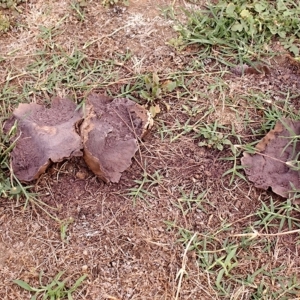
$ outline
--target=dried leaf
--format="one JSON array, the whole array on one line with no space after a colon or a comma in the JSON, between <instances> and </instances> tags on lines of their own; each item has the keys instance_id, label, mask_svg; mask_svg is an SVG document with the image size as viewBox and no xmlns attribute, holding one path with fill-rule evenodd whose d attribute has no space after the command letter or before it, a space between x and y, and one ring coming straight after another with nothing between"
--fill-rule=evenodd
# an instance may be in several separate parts
<instances>
[{"instance_id":1,"label":"dried leaf","mask_svg":"<svg viewBox=\"0 0 300 300\"><path fill-rule=\"evenodd\" d=\"M161 112L160 106L157 104L158 105L150 106L149 110L152 117L153 118L159 113Z\"/></svg>"}]
</instances>

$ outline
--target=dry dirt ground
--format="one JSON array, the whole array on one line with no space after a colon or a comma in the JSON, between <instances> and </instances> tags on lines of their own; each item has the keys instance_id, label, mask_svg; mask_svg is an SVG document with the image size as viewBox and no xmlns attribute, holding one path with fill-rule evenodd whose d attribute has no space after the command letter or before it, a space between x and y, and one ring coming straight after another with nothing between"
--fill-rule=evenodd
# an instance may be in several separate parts
<instances>
[{"instance_id":1,"label":"dry dirt ground","mask_svg":"<svg viewBox=\"0 0 300 300\"><path fill-rule=\"evenodd\" d=\"M204 116L208 109L213 108L212 113L204 117L205 122L217 121L225 126L233 124L246 143L253 140L250 128L259 128L262 113L258 108L245 129L243 120L249 101L255 101L252 91L267 95L268 101L277 101L280 93L288 90L296 96L289 103L296 111L299 107L299 87L298 66L282 58L282 61L271 61L271 74L239 76L228 73L223 78L228 99L233 99L231 108L224 107L224 98L214 74L214 64L208 60L205 75L194 69L185 80L193 79L187 94L184 103L178 93L165 97L161 106L162 112L156 117L154 127L142 143L131 167L125 172L118 184L106 184L98 180L88 169L81 158L53 165L34 185L32 191L40 193L40 200L54 209L45 209L68 225L65 237L61 238L61 226L36 206L30 205L24 210L24 203L1 198L0 209L0 299L30 299L30 294L12 283L17 278L39 287L38 276L43 271L45 283L62 270L72 283L83 274L88 274L87 278L73 295L74 299L102 300L107 299L156 299L260 299L253 297L263 282L262 290L266 290L266 299L300 299L300 293L283 298L292 288L288 283L284 289L282 283L292 279L299 280L298 233L276 236L278 228L274 226L274 231L266 225L264 233L275 235L262 237L248 247L237 249L238 264L229 276L222 280L224 284L237 274L236 281L231 281L230 294L218 292L216 281L220 264L212 264L231 238L233 244L237 242L233 235L242 233L259 219L257 213L263 202L270 203L270 198L279 205L285 201L271 192L257 190L252 184L239 179L229 186L229 176L222 177L223 173L232 167L232 162L218 159L231 155L228 149L221 152L216 149L198 146L199 140L179 129L177 119L182 125L189 119L195 122ZM60 49L71 55L77 48L91 60L115 61L114 78L109 86L109 94L118 95L120 87L141 74L156 72L160 75L181 72L193 61L193 48L177 51L167 43L176 36L173 20L164 18L159 8L169 5L192 7L188 2L162 0L156 1L132 0L128 7L118 6L108 9L104 8L99 1L87 1L82 22L68 0L53 1L35 0L22 5L23 14L15 19L22 25L0 37L0 55L8 58L0 63L0 84L4 84L11 68L18 71L14 83L22 85L23 79L32 76L25 67L35 60L35 53L46 49L51 55ZM108 92L100 86L100 82L91 82L88 90L55 87L54 92L60 96L73 95L78 102L93 88L100 92ZM32 80L32 89L25 100L44 104L52 96ZM152 194L144 199L128 195L128 189L141 185L133 180L141 181L146 178L148 182L142 187ZM198 248L204 250L202 258L196 247L186 252L186 245L197 232ZM198 202L183 202L184 194L189 195L193 191L193 199L205 192ZM204 255L211 255L211 269L203 268ZM41 34L41 26L58 29L50 32L46 39ZM183 105L199 108L195 113L188 114ZM130 51L131 58L125 62L118 58ZM249 274L255 278L250 285L243 284ZM281 231L298 229L283 223ZM280 288L279 294L273 298L267 293ZM293 210L291 217L297 221L299 217ZM41 72L39 76L41 84L45 75ZM202 243L205 238L208 244L205 248ZM11 110L16 106L11 102Z\"/></svg>"}]
</instances>

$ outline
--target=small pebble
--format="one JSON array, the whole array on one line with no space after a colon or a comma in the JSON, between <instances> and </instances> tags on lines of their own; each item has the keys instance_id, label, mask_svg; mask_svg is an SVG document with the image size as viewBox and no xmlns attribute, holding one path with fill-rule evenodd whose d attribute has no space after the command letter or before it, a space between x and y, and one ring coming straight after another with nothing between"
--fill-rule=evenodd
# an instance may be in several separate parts
<instances>
[{"instance_id":1,"label":"small pebble","mask_svg":"<svg viewBox=\"0 0 300 300\"><path fill-rule=\"evenodd\" d=\"M82 172L83 171L79 171L76 173L76 177L79 179L84 180L86 177L86 173Z\"/></svg>"},{"instance_id":2,"label":"small pebble","mask_svg":"<svg viewBox=\"0 0 300 300\"><path fill-rule=\"evenodd\" d=\"M87 265L83 265L82 267L82 271L87 271L88 267Z\"/></svg>"}]
</instances>

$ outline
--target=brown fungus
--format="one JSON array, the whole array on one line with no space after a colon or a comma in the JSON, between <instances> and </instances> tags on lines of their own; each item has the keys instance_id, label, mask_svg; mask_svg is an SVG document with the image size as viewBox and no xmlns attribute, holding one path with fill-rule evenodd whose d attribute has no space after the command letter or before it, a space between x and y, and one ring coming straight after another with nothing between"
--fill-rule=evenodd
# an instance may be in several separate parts
<instances>
[{"instance_id":1,"label":"brown fungus","mask_svg":"<svg viewBox=\"0 0 300 300\"><path fill-rule=\"evenodd\" d=\"M284 197L289 197L293 195L293 188L300 190L299 171L291 167L291 162L298 160L298 155L300 151L300 143L296 140L292 140L293 136L300 136L300 122L284 119L277 122L274 129L269 132L256 146L257 154L251 155L246 152L243 153L242 164L245 168L246 175L250 181L252 181L257 188L265 189L272 188L273 192Z\"/></svg>"},{"instance_id":2,"label":"brown fungus","mask_svg":"<svg viewBox=\"0 0 300 300\"><path fill-rule=\"evenodd\" d=\"M85 118L81 126L81 133L84 149L84 157L85 161L92 171L101 179L106 182L119 182L122 172L126 170L131 164L131 160L138 149L138 140L144 136L151 124L152 120L147 110L143 107L130 100L122 98L112 99L103 95L91 94L86 101L85 110Z\"/></svg>"},{"instance_id":3,"label":"brown fungus","mask_svg":"<svg viewBox=\"0 0 300 300\"><path fill-rule=\"evenodd\" d=\"M76 104L67 99L62 99L57 97L53 99L51 108L47 109L44 106L33 103L29 104L19 104L18 108L14 111L12 118L7 123L9 127L16 120L18 125L17 130L16 144L11 154L11 163L13 171L17 178L22 181L28 182L38 178L47 168L51 162L58 162L73 156L82 156L82 143L80 138L75 129L75 124L82 119L82 113L76 110Z\"/></svg>"}]
</instances>

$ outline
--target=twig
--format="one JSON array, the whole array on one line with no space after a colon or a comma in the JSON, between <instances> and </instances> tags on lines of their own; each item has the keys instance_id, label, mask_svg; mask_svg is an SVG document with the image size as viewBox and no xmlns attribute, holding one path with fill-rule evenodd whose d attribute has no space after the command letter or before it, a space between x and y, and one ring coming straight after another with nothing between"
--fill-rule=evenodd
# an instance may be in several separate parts
<instances>
[{"instance_id":1,"label":"twig","mask_svg":"<svg viewBox=\"0 0 300 300\"><path fill-rule=\"evenodd\" d=\"M113 36L115 34L121 30L126 28L130 26L130 24L128 24L122 27L117 28L116 30L109 34L103 35L101 37L94 40L90 42L85 44L83 47L83 49L86 49L87 48L96 42L97 42L105 38Z\"/></svg>"},{"instance_id":2,"label":"twig","mask_svg":"<svg viewBox=\"0 0 300 300\"><path fill-rule=\"evenodd\" d=\"M186 273L185 270L186 269L187 255L188 249L189 249L191 244L195 237L196 237L197 233L194 233L194 234L189 241L185 249L185 250L182 261L182 266L178 273L177 274L177 278L179 273L179 280L176 293L175 300L178 300L182 283L184 273Z\"/></svg>"},{"instance_id":3,"label":"twig","mask_svg":"<svg viewBox=\"0 0 300 300\"><path fill-rule=\"evenodd\" d=\"M271 234L263 234L258 232L257 230L253 229L253 233L238 234L232 235L230 236L233 237L250 237L250 239L253 239L257 237L273 237L286 235L296 233L300 233L300 229L293 230L284 232L280 232Z\"/></svg>"}]
</instances>

